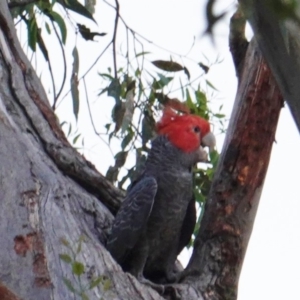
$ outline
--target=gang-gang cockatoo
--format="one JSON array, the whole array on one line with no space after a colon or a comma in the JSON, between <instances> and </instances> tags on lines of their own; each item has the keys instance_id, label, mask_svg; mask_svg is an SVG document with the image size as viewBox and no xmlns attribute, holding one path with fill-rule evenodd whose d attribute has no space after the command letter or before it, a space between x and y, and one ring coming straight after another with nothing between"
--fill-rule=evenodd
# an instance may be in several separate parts
<instances>
[{"instance_id":1,"label":"gang-gang cockatoo","mask_svg":"<svg viewBox=\"0 0 300 300\"><path fill-rule=\"evenodd\" d=\"M157 124L157 135L152 142L152 146L146 162L144 170L137 180L129 187L127 194L117 214L107 243L107 247L111 254L124 270L131 273L143 282L145 278L157 283L167 283L175 280L174 267L178 255L189 242L193 232L196 220L195 199L193 195L193 179L192 168L198 162L207 160L207 154L202 147L207 146L211 148L215 147L215 136L211 133L208 121L198 116L187 113L179 115L170 108L166 108L161 119Z\"/></svg>"}]
</instances>

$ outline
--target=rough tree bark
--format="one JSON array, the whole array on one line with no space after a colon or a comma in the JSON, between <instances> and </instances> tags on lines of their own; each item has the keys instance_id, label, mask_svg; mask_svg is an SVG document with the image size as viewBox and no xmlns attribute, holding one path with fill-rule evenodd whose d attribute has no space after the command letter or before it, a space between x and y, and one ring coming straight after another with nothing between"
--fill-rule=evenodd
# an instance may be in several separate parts
<instances>
[{"instance_id":1,"label":"rough tree bark","mask_svg":"<svg viewBox=\"0 0 300 300\"><path fill-rule=\"evenodd\" d=\"M300 29L300 3L296 1L296 8L293 16L285 18L280 17L278 7L276 13L275 5L275 1L265 0L239 0L245 15L249 21L259 44L261 50L274 75L277 82L284 97L287 102L299 132L300 132L300 101L299 97L300 93L300 37L299 33ZM288 5L292 3L288 1L278 1Z\"/></svg>"},{"instance_id":2,"label":"rough tree bark","mask_svg":"<svg viewBox=\"0 0 300 300\"><path fill-rule=\"evenodd\" d=\"M201 290L206 299L235 299L237 295L237 288L240 272L250 236L270 157L280 110L283 104L282 96L269 69L265 63L254 39L249 45L229 126L220 159L206 204L205 212L198 235L195 242L194 252L185 272L185 282L192 282L198 291Z\"/></svg>"},{"instance_id":3,"label":"rough tree bark","mask_svg":"<svg viewBox=\"0 0 300 300\"><path fill-rule=\"evenodd\" d=\"M95 276L104 275L109 278L112 287L106 292L101 284L87 293L90 299L122 299L164 299L152 289L139 283L133 276L124 273L111 257L103 245L115 213L124 194L113 186L88 162L68 144L47 101L45 93L36 75L20 47L8 9L6 1L0 1L0 192L0 242L1 246L0 265L0 299L49 300L77 299L62 281L63 276L75 282L70 266L62 262L58 255L67 251L61 242L62 237L74 246L82 234L86 237L78 258L86 267L87 273ZM269 159L279 113L282 103L280 94L256 46L253 41L246 57L243 74L223 151L207 203L205 213L192 258L180 283L167 287L164 296L169 299L234 299L236 295L238 278L253 222ZM83 285L88 283L88 276L82 276Z\"/></svg>"}]
</instances>

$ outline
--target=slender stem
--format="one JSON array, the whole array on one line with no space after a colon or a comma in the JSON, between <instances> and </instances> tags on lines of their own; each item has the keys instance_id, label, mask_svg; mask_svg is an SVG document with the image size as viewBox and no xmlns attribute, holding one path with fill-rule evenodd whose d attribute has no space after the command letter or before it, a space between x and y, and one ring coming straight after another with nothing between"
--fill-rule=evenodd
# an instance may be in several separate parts
<instances>
[{"instance_id":1,"label":"slender stem","mask_svg":"<svg viewBox=\"0 0 300 300\"><path fill-rule=\"evenodd\" d=\"M60 96L63 89L65 85L66 79L67 68L66 59L65 53L62 41L58 33L53 21L52 20L52 25L56 36L59 42L60 47L62 52L63 62L64 65L63 66L64 73L63 74L63 80L60 88L58 92L55 96L54 98L54 102L52 106L52 109L55 110L56 108L56 104L59 97Z\"/></svg>"},{"instance_id":2,"label":"slender stem","mask_svg":"<svg viewBox=\"0 0 300 300\"><path fill-rule=\"evenodd\" d=\"M95 133L108 148L113 157L114 157L114 154L110 147L109 143L102 138L101 133L98 132L95 125L92 114L89 101L87 89L85 78L82 78L83 82L85 93L87 104L89 114L91 122L93 128Z\"/></svg>"},{"instance_id":3,"label":"slender stem","mask_svg":"<svg viewBox=\"0 0 300 300\"><path fill-rule=\"evenodd\" d=\"M115 80L117 77L117 68L116 51L116 42L117 34L118 22L120 17L119 10L119 4L118 0L115 0L116 8L115 6L116 14L114 26L114 29L112 41L113 47L113 58L114 70L114 74Z\"/></svg>"}]
</instances>

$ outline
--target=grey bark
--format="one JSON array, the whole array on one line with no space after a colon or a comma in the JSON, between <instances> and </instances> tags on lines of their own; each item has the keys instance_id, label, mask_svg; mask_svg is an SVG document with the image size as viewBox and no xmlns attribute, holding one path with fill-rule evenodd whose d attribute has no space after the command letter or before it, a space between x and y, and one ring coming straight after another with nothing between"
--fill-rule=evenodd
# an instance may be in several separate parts
<instances>
[{"instance_id":1,"label":"grey bark","mask_svg":"<svg viewBox=\"0 0 300 300\"><path fill-rule=\"evenodd\" d=\"M69 265L60 259L58 255L69 252L60 239L67 240L74 251L82 234L86 238L77 259L84 264L86 272L82 277L83 284L88 284L90 276L106 276L111 284L108 290L101 284L87 293L90 299L163 299L153 289L141 284L132 276L123 272L103 246L115 213L125 194L107 181L96 169L71 147L64 136L50 107L41 84L20 47L6 2L0 0L0 206L0 243L1 247L0 262L0 299L48 300L79 299L72 294L62 280L64 276L75 284L76 280ZM242 76L240 88L228 134L208 202L204 219L195 246L193 257L180 284L165 287L164 297L168 299L234 299L239 274L251 230L275 132L278 115L281 105L275 84L262 61L257 48L253 45L246 59L247 76ZM257 105L264 110L264 114L250 113ZM254 177L247 177L249 165L257 167L252 169ZM265 99L257 98L262 85ZM263 132L263 140L255 138ZM249 184L247 190L242 182ZM243 138L247 141L246 145L242 143ZM232 193L226 194L227 187ZM258 68L249 68L252 64Z\"/></svg>"}]
</instances>

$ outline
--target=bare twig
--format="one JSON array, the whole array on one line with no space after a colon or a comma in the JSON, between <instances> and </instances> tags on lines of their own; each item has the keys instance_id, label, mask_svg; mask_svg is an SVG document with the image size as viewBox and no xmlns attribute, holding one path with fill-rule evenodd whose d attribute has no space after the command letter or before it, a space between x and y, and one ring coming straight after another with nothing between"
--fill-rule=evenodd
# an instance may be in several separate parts
<instances>
[{"instance_id":1,"label":"bare twig","mask_svg":"<svg viewBox=\"0 0 300 300\"><path fill-rule=\"evenodd\" d=\"M114 157L114 154L110 147L109 143L102 138L101 133L98 132L95 125L92 114L89 102L89 100L85 78L83 78L83 82L85 93L87 104L89 114L92 126L94 130L94 132L108 148L113 157Z\"/></svg>"},{"instance_id":2,"label":"bare twig","mask_svg":"<svg viewBox=\"0 0 300 300\"><path fill-rule=\"evenodd\" d=\"M112 42L113 46L113 58L114 70L114 74L115 80L117 77L117 69L116 52L116 40L117 34L118 22L120 17L119 10L119 4L118 0L115 0L116 8L115 6L116 13L114 27Z\"/></svg>"}]
</instances>

